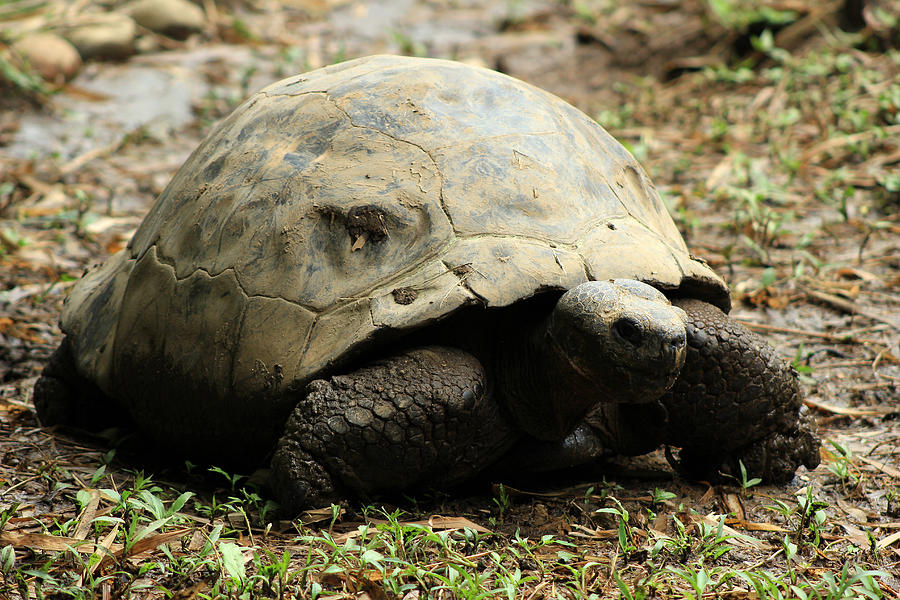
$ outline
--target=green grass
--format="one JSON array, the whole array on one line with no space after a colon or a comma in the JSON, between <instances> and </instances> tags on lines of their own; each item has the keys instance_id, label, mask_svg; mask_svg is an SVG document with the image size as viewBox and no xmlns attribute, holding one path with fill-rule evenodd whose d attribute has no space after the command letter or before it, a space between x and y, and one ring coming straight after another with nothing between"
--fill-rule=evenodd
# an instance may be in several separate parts
<instances>
[{"instance_id":1,"label":"green grass","mask_svg":"<svg viewBox=\"0 0 900 600\"><path fill-rule=\"evenodd\" d=\"M616 526L612 541L597 532L593 540L546 534L534 539L514 533L487 533L466 520L436 521L436 526L396 509L360 508L361 521L342 525L326 518L327 526L305 526L297 522L262 522L251 500L256 491L237 486L228 502L214 507L212 501L160 484L138 473L127 487L101 487L113 480L98 469L93 488L66 488L61 492L76 503L78 516L67 519L34 518L41 531L30 538L32 545L17 542L0 548L0 595L7 597L57 597L90 598L105 593L171 597L177 590L194 589L198 598L322 598L364 592L379 598L427 597L444 598L520 598L552 588L554 598L698 598L714 593L755 591L758 598L883 598L877 582L888 574L846 561L835 573L815 567L820 555L830 552L821 535L830 524L826 509L809 488L796 496L794 503L777 502L770 509L782 519L786 532L770 560L743 568L726 559L736 549L764 545L754 537L725 527L726 515L704 517L676 506L661 506L671 498L657 489L652 502L638 503L631 510L611 495L594 514L611 516ZM651 505L666 512L670 535L648 527L647 519L659 520ZM6 532L21 508L13 504L0 513L0 529ZM46 549L54 537L66 548ZM782 568L772 569L772 559L781 554Z\"/></svg>"}]
</instances>

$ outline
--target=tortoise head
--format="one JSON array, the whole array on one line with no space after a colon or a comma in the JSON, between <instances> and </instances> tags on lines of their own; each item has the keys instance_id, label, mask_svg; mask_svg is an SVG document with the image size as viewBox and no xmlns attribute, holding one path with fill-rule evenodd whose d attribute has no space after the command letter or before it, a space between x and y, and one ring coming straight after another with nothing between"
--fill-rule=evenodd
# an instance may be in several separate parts
<instances>
[{"instance_id":1,"label":"tortoise head","mask_svg":"<svg viewBox=\"0 0 900 600\"><path fill-rule=\"evenodd\" d=\"M547 320L536 330L532 343L540 364L519 364L508 370L519 376L508 384L514 390L514 406L512 411L522 429L538 439L561 440L581 421L589 410L601 403L646 403L656 401L673 385L685 361L686 349L686 313L673 305L660 291L637 280L619 280L586 282L569 290L560 297Z\"/></svg>"},{"instance_id":2,"label":"tortoise head","mask_svg":"<svg viewBox=\"0 0 900 600\"><path fill-rule=\"evenodd\" d=\"M686 316L683 310L672 305L659 290L636 280L619 279L608 281L592 281L581 284L562 295L551 315L547 330L551 352L558 353L564 369L566 364L578 375L589 382L594 389L595 402L619 402L638 403L655 401L674 383L685 360L686 336L685 328Z\"/></svg>"}]
</instances>

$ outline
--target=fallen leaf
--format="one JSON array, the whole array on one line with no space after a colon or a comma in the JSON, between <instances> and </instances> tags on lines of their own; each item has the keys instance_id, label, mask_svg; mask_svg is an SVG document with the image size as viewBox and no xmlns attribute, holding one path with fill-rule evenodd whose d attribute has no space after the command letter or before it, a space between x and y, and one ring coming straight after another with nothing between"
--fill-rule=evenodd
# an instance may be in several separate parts
<instances>
[{"instance_id":1,"label":"fallen leaf","mask_svg":"<svg viewBox=\"0 0 900 600\"><path fill-rule=\"evenodd\" d=\"M771 544L742 533L727 525L723 524L722 529L724 534L728 535L727 542L733 545L754 548L760 550L772 548ZM708 526L715 528L719 526L721 516L713 514L706 515L686 514L686 516L694 522L701 521Z\"/></svg>"},{"instance_id":2,"label":"fallen leaf","mask_svg":"<svg viewBox=\"0 0 900 600\"><path fill-rule=\"evenodd\" d=\"M402 526L419 526L426 527L433 531L443 531L463 529L467 528L472 529L481 533L491 533L491 530L483 527L463 517L446 517L435 515L426 520L406 521L398 523ZM348 539L360 536L363 532L362 527L355 530L334 536L335 542L342 542ZM388 524L388 521L380 519L372 519L367 523L376 525L381 524Z\"/></svg>"},{"instance_id":3,"label":"fallen leaf","mask_svg":"<svg viewBox=\"0 0 900 600\"><path fill-rule=\"evenodd\" d=\"M787 530L773 523L755 522L737 519L726 519L725 524L735 526L736 528L753 531L762 531L785 532Z\"/></svg>"},{"instance_id":4,"label":"fallen leaf","mask_svg":"<svg viewBox=\"0 0 900 600\"><path fill-rule=\"evenodd\" d=\"M897 531L878 541L876 545L878 549L883 549L891 545L900 540L900 531Z\"/></svg>"},{"instance_id":5,"label":"fallen leaf","mask_svg":"<svg viewBox=\"0 0 900 600\"><path fill-rule=\"evenodd\" d=\"M723 494L723 501L729 511L734 517L735 521L744 521L746 517L741 501L737 494L731 493Z\"/></svg>"},{"instance_id":6,"label":"fallen leaf","mask_svg":"<svg viewBox=\"0 0 900 600\"><path fill-rule=\"evenodd\" d=\"M80 515L79 520L72 537L83 540L87 537L97 513L97 509L99 505L100 495L99 491L95 489L87 490L90 494L90 499Z\"/></svg>"},{"instance_id":7,"label":"fallen leaf","mask_svg":"<svg viewBox=\"0 0 900 600\"><path fill-rule=\"evenodd\" d=\"M359 250L363 247L367 240L367 235L363 232L355 241L351 248L351 252Z\"/></svg>"},{"instance_id":8,"label":"fallen leaf","mask_svg":"<svg viewBox=\"0 0 900 600\"><path fill-rule=\"evenodd\" d=\"M185 528L153 535L140 540L133 545L127 553L128 558L135 557L154 549L163 544L187 534L192 530ZM121 545L117 545L117 549L103 558L99 566L102 567L114 561L118 561L125 557L126 549Z\"/></svg>"},{"instance_id":9,"label":"fallen leaf","mask_svg":"<svg viewBox=\"0 0 900 600\"><path fill-rule=\"evenodd\" d=\"M112 548L102 549L95 543L72 537L47 535L49 534L0 532L0 546L11 545L17 548L27 548L50 551L64 551L73 549L80 553L92 554L98 551L110 550L115 551L121 550L121 545L117 544Z\"/></svg>"},{"instance_id":10,"label":"fallen leaf","mask_svg":"<svg viewBox=\"0 0 900 600\"><path fill-rule=\"evenodd\" d=\"M329 521L334 518L332 507L324 507L322 508L314 509L303 512L300 516L300 522L304 525L308 525L319 522L325 521ZM346 510L340 507L336 520L340 519L345 514Z\"/></svg>"}]
</instances>

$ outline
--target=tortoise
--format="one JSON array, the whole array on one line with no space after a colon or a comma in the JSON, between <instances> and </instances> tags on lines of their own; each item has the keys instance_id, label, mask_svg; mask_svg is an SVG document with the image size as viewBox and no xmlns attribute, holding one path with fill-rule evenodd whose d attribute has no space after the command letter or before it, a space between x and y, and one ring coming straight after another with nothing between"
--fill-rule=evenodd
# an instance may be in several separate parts
<instances>
[{"instance_id":1,"label":"tortoise","mask_svg":"<svg viewBox=\"0 0 900 600\"><path fill-rule=\"evenodd\" d=\"M731 471L740 463L770 481L788 481L800 465L817 466L819 443L802 405L796 374L767 342L731 319L728 286L704 261L692 256L648 177L629 152L594 121L556 96L495 71L437 59L373 56L344 62L274 83L252 96L212 131L174 176L124 250L84 276L69 293L59 322L65 336L36 384L33 397L41 422L89 426L125 418L165 448L225 464L253 464L271 457L274 492L287 511L352 496L454 485L493 467L537 472L597 461L612 454L641 454L664 444L681 448L675 464L692 477Z\"/></svg>"}]
</instances>

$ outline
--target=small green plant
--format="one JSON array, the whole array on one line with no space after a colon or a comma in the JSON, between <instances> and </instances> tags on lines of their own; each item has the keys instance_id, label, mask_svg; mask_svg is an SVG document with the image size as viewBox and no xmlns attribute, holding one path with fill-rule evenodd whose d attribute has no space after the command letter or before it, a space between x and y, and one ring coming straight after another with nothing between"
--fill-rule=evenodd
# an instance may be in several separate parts
<instances>
[{"instance_id":1,"label":"small green plant","mask_svg":"<svg viewBox=\"0 0 900 600\"><path fill-rule=\"evenodd\" d=\"M20 502L15 502L1 509L0 510L0 531L3 531L10 519L15 515L18 510L20 506Z\"/></svg>"},{"instance_id":2,"label":"small green plant","mask_svg":"<svg viewBox=\"0 0 900 600\"><path fill-rule=\"evenodd\" d=\"M801 342L791 362L792 367L796 371L801 382L808 384L814 383L815 380L811 377L814 369L809 365L809 361L811 354L805 351L805 345Z\"/></svg>"},{"instance_id":3,"label":"small green plant","mask_svg":"<svg viewBox=\"0 0 900 600\"><path fill-rule=\"evenodd\" d=\"M243 553L240 547L231 542L219 542L218 547L219 553L221 557L221 567L228 577L225 586L230 595L240 598L248 584L248 580Z\"/></svg>"},{"instance_id":4,"label":"small green plant","mask_svg":"<svg viewBox=\"0 0 900 600\"><path fill-rule=\"evenodd\" d=\"M654 505L661 505L667 501L675 498L677 494L658 488L654 488L651 496L652 500L651 500Z\"/></svg>"},{"instance_id":5,"label":"small green plant","mask_svg":"<svg viewBox=\"0 0 900 600\"><path fill-rule=\"evenodd\" d=\"M757 0L746 1L738 0L707 0L709 7L723 25L734 29L743 30L752 24L765 23L773 25L781 25L789 23L797 19L797 12L790 10L780 10Z\"/></svg>"},{"instance_id":6,"label":"small green plant","mask_svg":"<svg viewBox=\"0 0 900 600\"><path fill-rule=\"evenodd\" d=\"M394 42L398 47L401 54L409 56L420 57L428 57L428 49L424 44L414 39L407 34L398 30L396 30L391 33Z\"/></svg>"},{"instance_id":7,"label":"small green plant","mask_svg":"<svg viewBox=\"0 0 900 600\"><path fill-rule=\"evenodd\" d=\"M701 567L697 570L687 567L682 568L670 566L666 569L687 582L696 594L685 592L684 597L691 600L698 600L702 597L713 582L713 581L705 567Z\"/></svg>"},{"instance_id":8,"label":"small green plant","mask_svg":"<svg viewBox=\"0 0 900 600\"><path fill-rule=\"evenodd\" d=\"M728 540L736 536L724 533L725 523L725 515L720 515L715 527L704 521L697 522L699 536L696 552L701 563L707 561L716 561L733 548L728 544Z\"/></svg>"},{"instance_id":9,"label":"small green plant","mask_svg":"<svg viewBox=\"0 0 900 600\"><path fill-rule=\"evenodd\" d=\"M802 537L803 531L808 531L812 536L812 545L818 547L821 541L822 528L827 518L825 510L829 506L827 502L818 501L813 497L812 488L808 486L804 492L796 496L799 509L800 519L798 529L798 538Z\"/></svg>"},{"instance_id":10,"label":"small green plant","mask_svg":"<svg viewBox=\"0 0 900 600\"><path fill-rule=\"evenodd\" d=\"M500 483L497 487L497 493L492 499L494 503L497 507L499 512L499 518L501 522L511 506L511 499L504 485Z\"/></svg>"},{"instance_id":11,"label":"small green plant","mask_svg":"<svg viewBox=\"0 0 900 600\"><path fill-rule=\"evenodd\" d=\"M8 82L13 89L26 98L44 99L51 94L52 90L39 74L35 71L24 61L17 61L16 65L7 58L4 54L0 54L0 87L4 87L3 82Z\"/></svg>"},{"instance_id":12,"label":"small green plant","mask_svg":"<svg viewBox=\"0 0 900 600\"><path fill-rule=\"evenodd\" d=\"M681 563L686 563L691 553L693 545L692 541L683 522L677 516L673 515L671 521L674 531L672 535L668 537L663 537L657 540L651 549L650 554L651 558L658 558L663 551L675 558L675 560Z\"/></svg>"},{"instance_id":13,"label":"small green plant","mask_svg":"<svg viewBox=\"0 0 900 600\"><path fill-rule=\"evenodd\" d=\"M891 517L896 517L900 516L900 505L897 501L899 496L897 488L890 488L885 494L885 499L886 503L885 514Z\"/></svg>"},{"instance_id":14,"label":"small green plant","mask_svg":"<svg viewBox=\"0 0 900 600\"><path fill-rule=\"evenodd\" d=\"M230 24L231 34L240 41L246 42L257 41L260 39L257 33L251 29L247 22L237 17L233 17Z\"/></svg>"},{"instance_id":15,"label":"small green plant","mask_svg":"<svg viewBox=\"0 0 900 600\"><path fill-rule=\"evenodd\" d=\"M231 490L234 491L236 488L239 481L246 478L246 476L237 474L231 474L221 468L216 466L212 466L207 471L218 474L222 476L227 480Z\"/></svg>"},{"instance_id":16,"label":"small green plant","mask_svg":"<svg viewBox=\"0 0 900 600\"><path fill-rule=\"evenodd\" d=\"M611 496L608 498L614 502L617 506L598 509L594 512L610 514L616 516L619 551L625 558L631 553L638 550L633 529L630 525L630 514L624 507L619 500Z\"/></svg>"},{"instance_id":17,"label":"small green plant","mask_svg":"<svg viewBox=\"0 0 900 600\"><path fill-rule=\"evenodd\" d=\"M748 473L746 468L742 460L739 460L740 479L739 481L741 488L745 491L761 483L763 479L756 477L752 478L748 477Z\"/></svg>"},{"instance_id":18,"label":"small green plant","mask_svg":"<svg viewBox=\"0 0 900 600\"><path fill-rule=\"evenodd\" d=\"M855 484L860 480L853 470L853 456L851 450L830 439L826 441L833 449L833 458L826 463L827 469L845 485L848 481Z\"/></svg>"}]
</instances>

